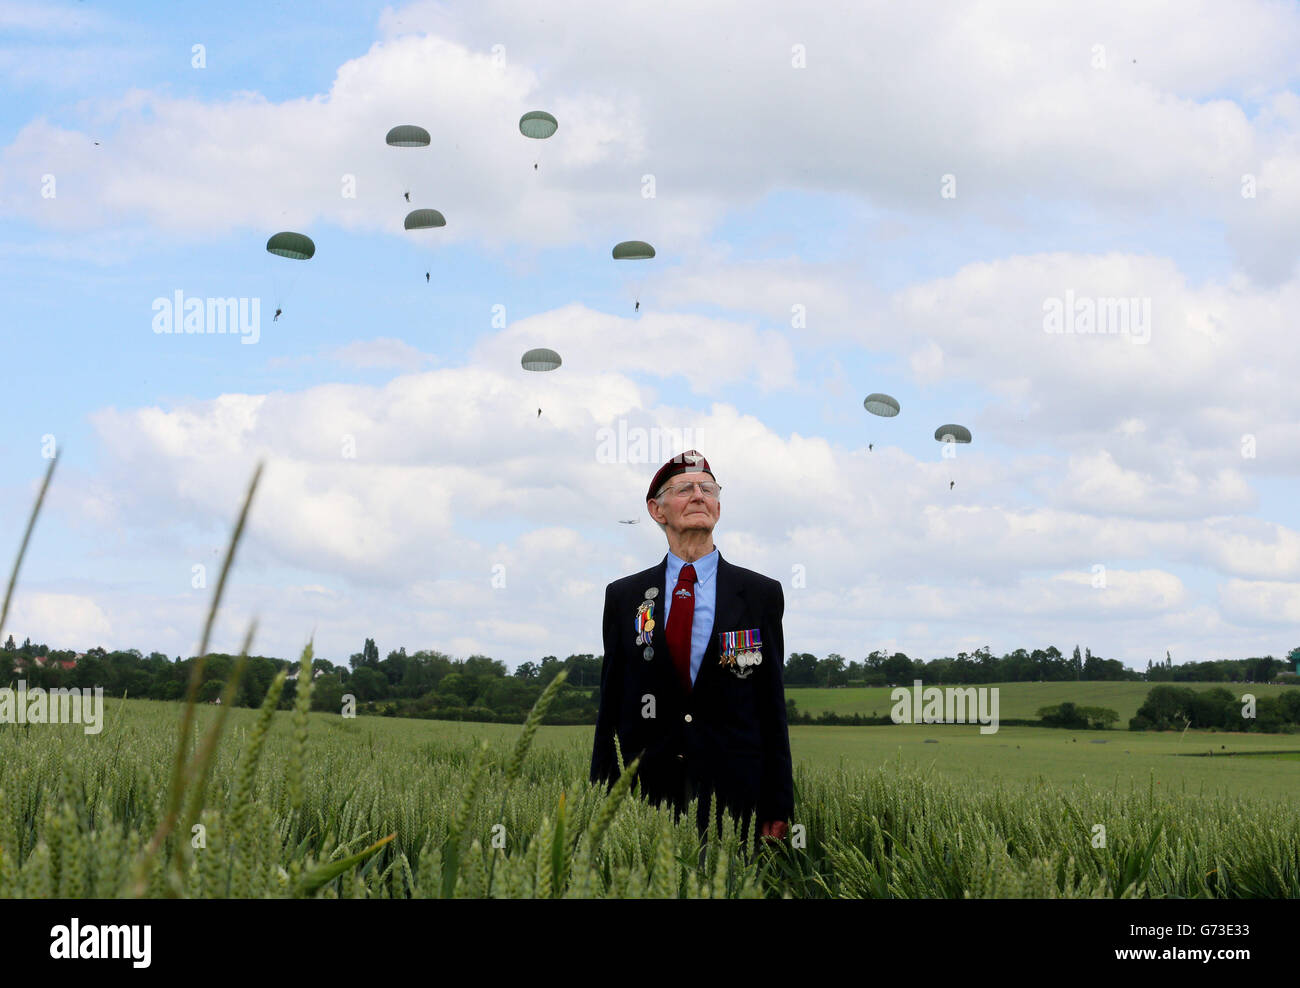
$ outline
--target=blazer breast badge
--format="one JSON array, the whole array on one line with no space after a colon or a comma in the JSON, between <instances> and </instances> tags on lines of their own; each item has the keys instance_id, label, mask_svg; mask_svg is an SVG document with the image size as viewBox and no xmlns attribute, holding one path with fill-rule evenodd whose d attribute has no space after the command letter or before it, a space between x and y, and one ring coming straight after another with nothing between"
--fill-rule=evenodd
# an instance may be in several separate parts
<instances>
[{"instance_id":1,"label":"blazer breast badge","mask_svg":"<svg viewBox=\"0 0 1300 988\"><path fill-rule=\"evenodd\" d=\"M718 633L720 665L728 669L738 679L748 678L762 661L760 628Z\"/></svg>"}]
</instances>

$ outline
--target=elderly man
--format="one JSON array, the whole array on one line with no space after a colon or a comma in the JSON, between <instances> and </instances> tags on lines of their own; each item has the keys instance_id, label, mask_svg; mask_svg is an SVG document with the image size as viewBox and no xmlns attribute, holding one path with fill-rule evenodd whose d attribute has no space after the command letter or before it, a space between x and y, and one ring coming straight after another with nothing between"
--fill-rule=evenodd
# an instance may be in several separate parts
<instances>
[{"instance_id":1,"label":"elderly man","mask_svg":"<svg viewBox=\"0 0 1300 988\"><path fill-rule=\"evenodd\" d=\"M716 794L719 823L724 806L742 823L742 840L748 840L750 818L757 814L759 837L784 838L793 809L792 771L782 676L784 599L780 582L724 561L711 537L720 515L720 488L704 456L693 449L666 462L654 476L646 495L648 513L666 534L669 552L657 565L607 586L603 623L604 655L590 780L611 783L621 774L613 742L616 733L625 762L640 754L638 777L642 794L656 805L668 801L678 818L692 798L698 799L697 829L706 834L710 793Z\"/></svg>"}]
</instances>

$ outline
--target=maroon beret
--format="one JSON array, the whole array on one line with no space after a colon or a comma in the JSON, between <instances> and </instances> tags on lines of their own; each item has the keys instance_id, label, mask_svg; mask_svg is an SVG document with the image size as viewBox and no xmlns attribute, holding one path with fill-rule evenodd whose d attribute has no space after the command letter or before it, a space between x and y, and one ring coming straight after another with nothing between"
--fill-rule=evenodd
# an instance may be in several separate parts
<instances>
[{"instance_id":1,"label":"maroon beret","mask_svg":"<svg viewBox=\"0 0 1300 988\"><path fill-rule=\"evenodd\" d=\"M653 499L658 491L668 480L677 475L688 472L706 472L716 479L706 459L697 450L688 450L672 458L661 467L655 475L650 484L646 497L647 501Z\"/></svg>"}]
</instances>

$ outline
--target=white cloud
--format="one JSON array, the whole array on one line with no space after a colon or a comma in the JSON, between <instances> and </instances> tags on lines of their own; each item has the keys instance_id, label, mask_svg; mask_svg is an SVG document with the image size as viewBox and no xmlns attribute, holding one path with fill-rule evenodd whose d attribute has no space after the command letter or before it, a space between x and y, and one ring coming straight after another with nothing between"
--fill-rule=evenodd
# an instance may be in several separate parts
<instances>
[{"instance_id":1,"label":"white cloud","mask_svg":"<svg viewBox=\"0 0 1300 988\"><path fill-rule=\"evenodd\" d=\"M5 151L0 200L17 215L57 228L144 221L176 237L260 226L273 211L294 228L329 222L349 229L390 230L411 154L382 146L381 134L396 120L418 120L437 136L416 197L449 215L438 242L580 244L621 224L687 248L729 208L750 206L771 191L794 187L848 196L880 208L940 216L984 216L1000 224L1027 200L1056 204L1055 223L1079 204L1121 220L1134 214L1215 217L1254 274L1275 284L1291 272L1300 246L1300 147L1294 140L1293 54L1300 39L1300 13L1262 0L1230 9L1205 2L1181 11L1176 25L1159 9L1137 10L1116 0L1028 13L1020 4L990 4L941 18L920 7L840 8L832 18L769 3L741 9L670 2L652 18L564 3L522 26L514 4L486 3L454 12L421 2L382 15L383 40L340 67L329 91L274 103L249 92L213 104L136 91L98 105L114 129L112 145L97 149L69 127L34 119ZM558 115L561 130L538 149L513 127L521 112L542 102ZM59 204L33 196L31 175L54 170L89 194ZM1239 186L1244 173L1259 176L1260 198L1243 201ZM339 195L342 175L357 175L363 191L353 200ZM276 141L248 155L249 135L276 134ZM958 177L957 199L938 195L944 174ZM1254 120L1222 92L1260 103ZM656 176L656 198L641 199L642 175ZM791 66L796 44L807 52L806 68ZM1094 68L1094 45L1106 48L1106 68ZM529 168L541 153L547 173Z\"/></svg>"},{"instance_id":2,"label":"white cloud","mask_svg":"<svg viewBox=\"0 0 1300 988\"><path fill-rule=\"evenodd\" d=\"M1203 480L1181 463L1172 464L1168 479L1157 479L1144 470L1122 468L1106 449L1089 454L1070 455L1065 473L1054 493L1059 504L1085 512L1110 515L1133 515L1156 519L1184 516L1201 517L1208 513L1224 513L1234 510L1248 510L1254 506L1254 495L1239 473L1225 469Z\"/></svg>"},{"instance_id":3,"label":"white cloud","mask_svg":"<svg viewBox=\"0 0 1300 988\"><path fill-rule=\"evenodd\" d=\"M528 375L545 380L524 384L522 390L543 392L592 387L589 379L596 377L610 383L609 372L633 371L658 377L684 376L696 393L708 394L723 386L752 379L761 391L792 386L797 362L789 341L774 331L760 331L744 323L678 312L645 312L638 319L622 318L575 304L514 322L504 331L485 338L473 351L474 360L490 366L517 366L524 351L542 345L559 351L564 364L556 371Z\"/></svg>"},{"instance_id":4,"label":"white cloud","mask_svg":"<svg viewBox=\"0 0 1300 988\"><path fill-rule=\"evenodd\" d=\"M575 308L533 317L536 323L575 333L576 365L548 395L540 420L518 376L487 369L504 361L478 357L471 366L400 376L379 387L330 385L268 395L228 395L171 409L106 410L94 419L109 463L115 518L130 527L230 523L255 459L269 460L240 557L255 575L288 567L307 576L299 593L264 591L242 599L241 619L256 605L276 610L280 636L302 636L323 603L322 654L343 654L378 625L395 644L486 652L511 660L597 648L603 585L660 557L665 547L657 528L617 526L618 517L641 517L645 483L658 462L599 462L597 431L619 421L634 428L681 422L709 437L705 452L726 492L716 542L730 560L785 581L796 564L805 567L808 590L788 589L787 638L841 650L875 626L925 625L928 639L909 645L915 653L952 651L952 631L988 638L998 626L1055 641L1060 627L1124 629L1126 656L1187 633L1175 616L1188 613L1207 629L1216 623L1177 575L1159 567L1123 565L1133 559L1169 560L1243 578L1300 579L1300 532L1232 516L1176 520L1179 498L1225 505L1240 493L1176 474L1173 487L1102 458L1065 465L1067 482L1091 468L1102 478L1072 495L1077 505L1013 507L977 492L998 489L994 478L1040 480L1059 459L1024 457L1000 464L972 455L962 463L967 500L949 499L946 465L917 461L896 447L843 449L818 436L786 435L722 402L703 412L661 407L614 368L601 372L595 334L562 328L603 317ZM520 323L483 344L486 354L518 352L527 327ZM1092 587L1095 563L1107 567L1106 589ZM342 435L354 437L357 459L342 456ZM332 597L311 591L328 574ZM1213 635L1241 634L1219 622ZM497 564L506 580L493 588Z\"/></svg>"},{"instance_id":5,"label":"white cloud","mask_svg":"<svg viewBox=\"0 0 1300 988\"><path fill-rule=\"evenodd\" d=\"M1233 620L1245 624L1283 625L1300 626L1300 583L1273 581L1252 581L1231 579L1219 586L1219 602L1223 612Z\"/></svg>"},{"instance_id":6,"label":"white cloud","mask_svg":"<svg viewBox=\"0 0 1300 988\"><path fill-rule=\"evenodd\" d=\"M77 650L82 650L114 630L108 616L93 599L82 595L33 591L25 591L20 588L15 595L6 627L0 630L0 640L5 640L12 634L19 644L27 637L37 644L49 641L83 643Z\"/></svg>"}]
</instances>

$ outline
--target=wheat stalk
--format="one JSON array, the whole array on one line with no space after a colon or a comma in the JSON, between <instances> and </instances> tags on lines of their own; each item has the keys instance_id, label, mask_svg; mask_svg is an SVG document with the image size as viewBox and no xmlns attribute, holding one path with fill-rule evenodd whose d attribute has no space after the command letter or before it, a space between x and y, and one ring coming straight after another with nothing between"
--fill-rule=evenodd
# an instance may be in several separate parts
<instances>
[{"instance_id":1,"label":"wheat stalk","mask_svg":"<svg viewBox=\"0 0 1300 988\"><path fill-rule=\"evenodd\" d=\"M134 891L135 896L143 895L147 872L165 840L171 832L179 815L190 772L185 755L194 720L196 703L211 633L224 589L262 471L260 462L255 470L228 546L201 638L198 654L193 663L166 802L166 811L141 859ZM169 895L178 891L169 883Z\"/></svg>"},{"instance_id":2,"label":"wheat stalk","mask_svg":"<svg viewBox=\"0 0 1300 988\"><path fill-rule=\"evenodd\" d=\"M300 658L293 717L294 735L294 745L292 757L289 764L288 779L291 809L297 810L301 807L303 795L302 780L307 738L308 721L313 683L312 673L313 645L310 640L304 648Z\"/></svg>"},{"instance_id":3,"label":"wheat stalk","mask_svg":"<svg viewBox=\"0 0 1300 988\"><path fill-rule=\"evenodd\" d=\"M27 549L29 541L51 480L58 458L57 452L51 459L28 521L11 573L3 603L0 607L0 631L5 628L12 598L19 570Z\"/></svg>"}]
</instances>

